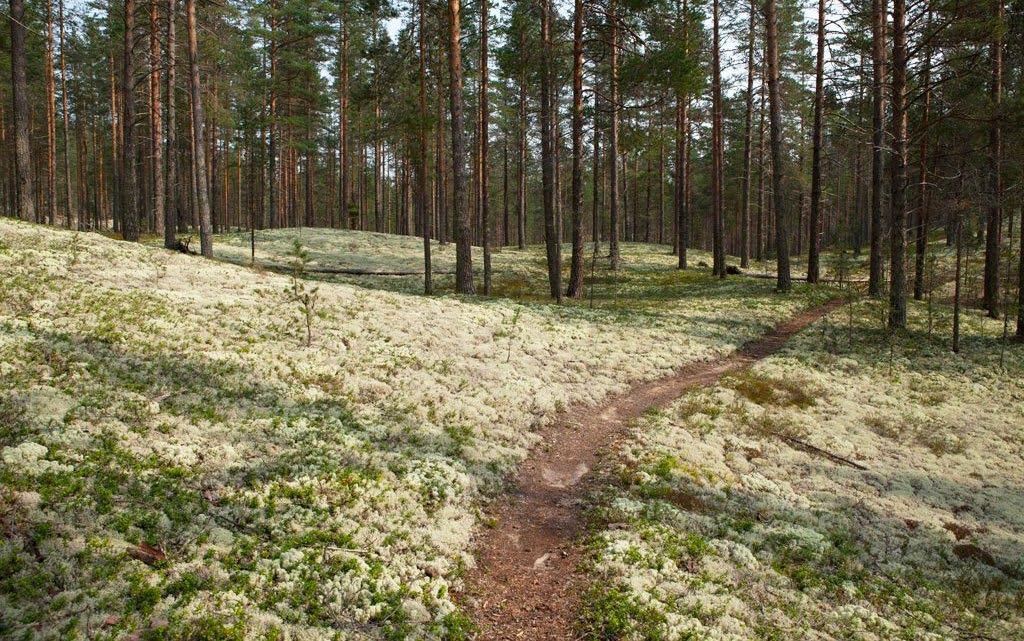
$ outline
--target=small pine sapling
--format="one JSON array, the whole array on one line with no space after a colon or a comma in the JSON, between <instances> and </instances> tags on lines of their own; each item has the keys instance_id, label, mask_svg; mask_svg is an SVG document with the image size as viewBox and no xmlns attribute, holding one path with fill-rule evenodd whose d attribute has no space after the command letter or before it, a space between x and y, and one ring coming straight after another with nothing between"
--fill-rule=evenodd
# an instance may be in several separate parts
<instances>
[{"instance_id":1,"label":"small pine sapling","mask_svg":"<svg viewBox=\"0 0 1024 641\"><path fill-rule=\"evenodd\" d=\"M885 344L888 354L888 374L891 379L894 373L894 366L896 350L896 331L890 326L888 321L889 315L889 308L887 304L876 303L876 307L879 311L880 315L880 329L883 333L885 338Z\"/></svg>"},{"instance_id":2,"label":"small pine sapling","mask_svg":"<svg viewBox=\"0 0 1024 641\"><path fill-rule=\"evenodd\" d=\"M960 353L961 326L961 309L963 258L964 244L963 237L964 233L962 215L958 212L955 224L956 260L952 328L952 344L951 348L953 353Z\"/></svg>"},{"instance_id":3,"label":"small pine sapling","mask_svg":"<svg viewBox=\"0 0 1024 641\"><path fill-rule=\"evenodd\" d=\"M67 269L70 271L78 264L83 250L82 241L80 232L76 230L72 235L71 241L69 245L69 251L67 261Z\"/></svg>"},{"instance_id":4,"label":"small pine sapling","mask_svg":"<svg viewBox=\"0 0 1024 641\"><path fill-rule=\"evenodd\" d=\"M938 258L934 252L927 252L925 260L925 270L927 302L928 328L928 336L930 340L933 336L934 332L934 291L936 287L935 276Z\"/></svg>"},{"instance_id":5,"label":"small pine sapling","mask_svg":"<svg viewBox=\"0 0 1024 641\"><path fill-rule=\"evenodd\" d=\"M521 315L522 310L520 308L516 308L510 322L510 329L508 333L508 348L506 360L506 363L509 363L511 359L511 355L513 347L513 343L516 331Z\"/></svg>"},{"instance_id":6,"label":"small pine sapling","mask_svg":"<svg viewBox=\"0 0 1024 641\"><path fill-rule=\"evenodd\" d=\"M853 342L853 305L856 295L850 275L852 268L852 258L845 245L841 245L833 259L836 282L841 291L844 304L848 311L847 339L851 350ZM838 352L838 339L836 348Z\"/></svg>"},{"instance_id":7,"label":"small pine sapling","mask_svg":"<svg viewBox=\"0 0 1024 641\"><path fill-rule=\"evenodd\" d=\"M305 343L308 348L312 343L312 333L314 320L318 316L319 290L317 286L311 286L305 278L310 260L308 252L304 248L299 240L295 239L288 255L291 259L291 275L290 284L287 294L288 301L298 306L305 325L306 333Z\"/></svg>"},{"instance_id":8,"label":"small pine sapling","mask_svg":"<svg viewBox=\"0 0 1024 641\"><path fill-rule=\"evenodd\" d=\"M1012 298L1011 279L1011 268L1014 256L1013 248L1014 234L1014 215L1009 215L1009 227L1007 235L1009 242L1004 246L1002 260L1005 267L1003 282L1002 307L1003 323L999 360L1000 368L1006 372L1006 350L1010 337L1010 319L1011 315L1010 302Z\"/></svg>"}]
</instances>

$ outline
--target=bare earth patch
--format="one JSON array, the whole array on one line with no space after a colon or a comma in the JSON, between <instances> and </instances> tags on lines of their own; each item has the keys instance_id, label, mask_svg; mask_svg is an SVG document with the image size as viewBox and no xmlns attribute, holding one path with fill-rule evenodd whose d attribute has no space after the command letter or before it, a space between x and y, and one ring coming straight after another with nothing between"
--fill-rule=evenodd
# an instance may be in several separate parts
<instances>
[{"instance_id":1,"label":"bare earth patch","mask_svg":"<svg viewBox=\"0 0 1024 641\"><path fill-rule=\"evenodd\" d=\"M511 492L492 506L489 515L494 526L479 543L477 569L470 573L462 601L481 629L482 638L498 640L513 639L549 640L573 638L586 578L580 570L581 552L577 542L586 522L583 498L589 490L590 472L632 421L650 409L665 407L691 388L712 384L724 375L744 369L779 350L789 338L842 304L835 301L803 312L776 327L770 334L746 344L732 355L715 360L692 364L665 378L635 386L629 391L598 407L575 407L541 431L542 443L521 466Z\"/></svg>"}]
</instances>

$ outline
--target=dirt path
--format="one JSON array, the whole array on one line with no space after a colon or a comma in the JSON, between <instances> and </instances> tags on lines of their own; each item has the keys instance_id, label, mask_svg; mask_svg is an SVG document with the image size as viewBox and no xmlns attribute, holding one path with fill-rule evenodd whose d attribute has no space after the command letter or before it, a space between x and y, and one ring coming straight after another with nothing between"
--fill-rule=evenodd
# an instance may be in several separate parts
<instances>
[{"instance_id":1,"label":"dirt path","mask_svg":"<svg viewBox=\"0 0 1024 641\"><path fill-rule=\"evenodd\" d=\"M461 599L480 629L479 639L494 640L565 641L575 638L574 628L586 579L578 570L581 552L576 544L586 525L583 502L587 489L588 474L630 422L651 408L665 407L692 388L712 384L724 375L744 368L776 352L795 334L842 304L839 300L803 312L729 356L713 361L692 364L665 378L639 385L599 407L573 407L542 431L543 440L522 465L509 492L487 510L497 525L485 532L477 551L478 567L467 576L467 587Z\"/></svg>"}]
</instances>

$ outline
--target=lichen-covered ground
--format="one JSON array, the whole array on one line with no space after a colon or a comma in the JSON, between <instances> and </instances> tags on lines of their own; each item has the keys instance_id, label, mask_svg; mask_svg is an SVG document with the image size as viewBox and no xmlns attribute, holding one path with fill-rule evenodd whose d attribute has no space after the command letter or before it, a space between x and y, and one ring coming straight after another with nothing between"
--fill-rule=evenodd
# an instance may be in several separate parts
<instances>
[{"instance_id":1,"label":"lichen-covered ground","mask_svg":"<svg viewBox=\"0 0 1024 641\"><path fill-rule=\"evenodd\" d=\"M358 270L369 272L398 272L421 271L423 267L423 241L418 237L325 228L294 228L288 229L256 230L255 235L256 261L267 266L288 267L287 255L294 240L298 239L310 255L310 267ZM248 231L216 235L215 240L216 256L224 260L246 265L251 262L251 237ZM441 245L434 240L432 248L434 270L449 271L454 269L455 259L454 244Z\"/></svg>"},{"instance_id":2,"label":"lichen-covered ground","mask_svg":"<svg viewBox=\"0 0 1024 641\"><path fill-rule=\"evenodd\" d=\"M585 639L852 640L1024 639L1024 345L1002 343L1002 323L968 315L963 355L949 353L948 308L930 316L924 304L911 305L911 332L893 338L886 334L881 303L861 302L834 313L790 343L783 352L710 389L694 391L666 411L645 416L608 470L609 489L595 499L598 531L589 542L594 584L586 600Z\"/></svg>"},{"instance_id":3,"label":"lichen-covered ground","mask_svg":"<svg viewBox=\"0 0 1024 641\"><path fill-rule=\"evenodd\" d=\"M721 284L702 270L676 273L664 251L628 246L622 274L598 268L592 308L587 301L559 307L543 301L544 282L532 277L541 252L503 252L501 259L533 266L495 281L500 293L522 300L415 296L219 263L104 238L0 220L0 556L0 637L52 639L101 638L208 639L461 638L467 625L450 598L469 556L479 502L521 460L535 439L534 429L570 403L594 403L634 381L663 375L686 362L720 355L830 293L824 289L777 297L769 280L733 279ZM338 233L368 253L378 254L377 236ZM283 232L275 259L285 266L292 232ZM382 278L374 286L413 290L416 278L396 284ZM306 316L313 328L307 345Z\"/></svg>"},{"instance_id":4,"label":"lichen-covered ground","mask_svg":"<svg viewBox=\"0 0 1024 641\"><path fill-rule=\"evenodd\" d=\"M315 227L256 231L256 264L265 268L285 272L290 269L289 252L297 239L309 254L309 275L323 281L355 284L361 287L407 293L421 293L423 289L423 246L421 238ZM678 262L669 247L620 242L624 269L612 277L608 270L607 243L601 245L596 262L590 245L586 246L585 263L588 279L586 294L588 307L593 297L595 306L617 306L628 310L657 307L663 312L670 311L664 300L705 295L705 289L679 276L674 269ZM521 302L548 303L546 257L541 246L531 246L522 251L514 247L495 248L492 252L494 292L496 296L513 298ZM455 245L433 241L432 260L436 292L447 293L454 291ZM215 235L214 251L217 258L240 265L250 265L252 261L249 232ZM690 264L698 270L709 267L712 260L710 252L689 250ZM473 251L477 288L482 288L483 273L482 249L474 246ZM571 246L563 245L563 279L567 284ZM741 288L732 291L741 295L751 291L741 279ZM760 267L754 266L750 273L760 273ZM588 284L597 281L592 293ZM358 270L360 274L336 272ZM738 260L730 257L730 264L738 264ZM729 295L727 289L715 295Z\"/></svg>"}]
</instances>

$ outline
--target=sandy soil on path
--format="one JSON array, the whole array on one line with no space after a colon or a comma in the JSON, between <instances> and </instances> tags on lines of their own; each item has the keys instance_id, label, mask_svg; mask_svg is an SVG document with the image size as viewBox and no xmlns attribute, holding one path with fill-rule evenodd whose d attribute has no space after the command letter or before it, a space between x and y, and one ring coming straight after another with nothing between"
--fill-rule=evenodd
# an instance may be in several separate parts
<instances>
[{"instance_id":1,"label":"sandy soil on path","mask_svg":"<svg viewBox=\"0 0 1024 641\"><path fill-rule=\"evenodd\" d=\"M572 407L544 429L541 443L521 466L508 493L496 500L487 511L494 526L482 532L477 550L477 567L468 574L466 591L459 598L480 629L478 638L497 641L520 639L546 641L573 639L586 578L580 571L579 536L586 528L584 498L589 491L590 472L631 422L651 408L664 408L691 388L708 385L777 352L792 336L843 304L838 300L805 311L777 326L773 331L721 359L689 365L670 376L638 386L598 407Z\"/></svg>"}]
</instances>

